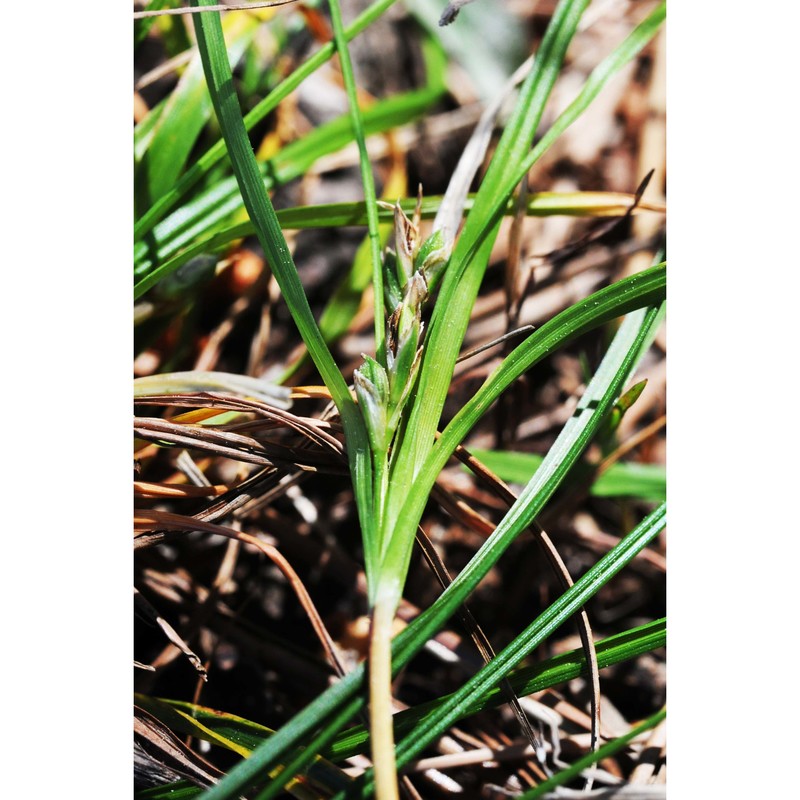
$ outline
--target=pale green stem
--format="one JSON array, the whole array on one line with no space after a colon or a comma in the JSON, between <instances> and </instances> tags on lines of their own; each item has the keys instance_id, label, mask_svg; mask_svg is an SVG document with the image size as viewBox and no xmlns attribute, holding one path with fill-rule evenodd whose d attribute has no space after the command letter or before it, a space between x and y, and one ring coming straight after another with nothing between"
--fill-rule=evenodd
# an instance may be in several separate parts
<instances>
[{"instance_id":1,"label":"pale green stem","mask_svg":"<svg viewBox=\"0 0 800 800\"><path fill-rule=\"evenodd\" d=\"M371 750L374 769L375 791L377 800L399 800L392 713L391 656L391 644L393 624L397 602L396 593L379 592L372 613L369 656L369 686L370 702L369 707Z\"/></svg>"}]
</instances>

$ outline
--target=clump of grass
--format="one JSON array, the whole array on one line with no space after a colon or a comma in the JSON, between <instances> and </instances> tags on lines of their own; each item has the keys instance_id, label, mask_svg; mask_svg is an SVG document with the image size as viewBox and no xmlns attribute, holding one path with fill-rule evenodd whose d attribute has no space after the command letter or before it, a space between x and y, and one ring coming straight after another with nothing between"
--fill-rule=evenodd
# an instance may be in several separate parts
<instances>
[{"instance_id":1,"label":"clump of grass","mask_svg":"<svg viewBox=\"0 0 800 800\"><path fill-rule=\"evenodd\" d=\"M258 404L218 393L204 395L206 415L230 414L203 428L197 411L167 425L139 424L138 435L171 447L193 440L218 456L235 457L271 469L276 463L303 471L322 463L313 448L328 448L326 465L347 463L360 525L371 627L368 666L354 668L276 732L265 732L239 720L236 734L250 737L245 758L203 794L210 798L234 798L257 787L257 798L270 798L303 785L326 754L342 756L343 727L366 707L361 688L367 681L371 754L374 768L333 795L399 798L397 773L460 718L487 703L496 687L512 680L523 659L584 605L664 529L665 506L654 509L575 583L567 576L563 593L516 638L458 690L422 711L393 725L391 680L450 618L519 535L533 524L594 440L609 436L609 418L623 414L634 400L620 400L634 371L647 351L663 315L666 277L663 262L601 289L553 317L513 348L445 426L443 412L469 321L504 215L518 212L514 192L551 145L582 114L607 83L651 41L666 13L660 4L594 69L576 98L540 137L538 129L589 0L562 0L557 5L474 197L467 198L469 179L480 166L487 141L473 150L439 206L426 212L420 195L409 218L407 203L379 204L365 138L372 123L360 107L347 42L392 4L377 1L346 29L337 0L330 1L334 40L281 83L253 112L243 115L234 87L230 54L254 33L247 24L225 31L217 10L192 15L205 85L222 138L169 185L142 172L141 180L154 192L136 225L136 298L145 298L199 255L250 233L256 236L310 358L323 381L343 434L344 448L312 424L271 412L263 401L278 389L267 388ZM577 337L624 317L576 408L526 485L485 542L437 600L395 638L391 637L422 515L443 467L495 401L532 367ZM365 203L344 208L296 209L296 225L318 225L344 217L365 223L374 298L374 350L353 373L351 389L311 308L268 190L298 174L328 147L319 136L273 158L269 170L256 159L247 131L335 51L338 55L350 105L347 123L330 129L357 143ZM240 413L255 413L307 437L306 453L266 446L237 426ZM165 162L171 155L186 163L193 142L171 145L156 121L139 133L139 151ZM234 734L220 735L207 725L145 698L140 701L184 730L228 747ZM443 88L434 78L428 95L385 104L382 125L389 126L428 106ZM207 112L188 86L179 112L162 108L163 125L204 122ZM621 658L664 642L649 629L633 633L630 642L608 650ZM192 528L192 519L153 512L141 517L142 530ZM597 210L619 199L562 198L560 208ZM196 528L254 544L245 534L238 537L198 515ZM381 252L381 214L392 218L392 247ZM227 152L233 177L212 180L213 169ZM194 403L163 378L168 402ZM340 663L323 625L314 624L334 663ZM586 653L578 671L599 662L585 633ZM422 218L442 209L429 236L421 233ZM222 387L247 392L252 384L227 378ZM230 217L241 205L249 221L230 226ZM204 179L210 185L191 200L187 194ZM206 0L192 0L197 9L213 4ZM553 684L562 675L552 663ZM523 214L538 201L523 202Z\"/></svg>"}]
</instances>

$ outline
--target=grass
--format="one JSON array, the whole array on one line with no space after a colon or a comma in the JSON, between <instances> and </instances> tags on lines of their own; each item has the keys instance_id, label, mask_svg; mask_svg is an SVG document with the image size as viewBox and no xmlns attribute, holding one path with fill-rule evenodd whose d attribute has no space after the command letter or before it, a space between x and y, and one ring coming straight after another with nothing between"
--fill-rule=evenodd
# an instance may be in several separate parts
<instances>
[{"instance_id":1,"label":"grass","mask_svg":"<svg viewBox=\"0 0 800 800\"><path fill-rule=\"evenodd\" d=\"M401 773L463 719L488 706L499 690L527 731L541 787L572 780L574 770L554 777L546 751L514 695L526 673L522 663L573 618L580 618L584 666L591 680L591 751L600 733L598 667L619 663L593 642L587 605L662 534L666 505L653 506L653 482L634 480L635 464L614 463L621 425L637 406L640 391L625 393L649 352L664 315L666 276L662 253L652 252L653 267L613 280L555 313L515 345L507 344L481 382L464 392L457 365L507 215L521 231L526 215L618 216L618 222L571 248L577 254L659 206L619 192L534 193L520 206L515 191L610 84L650 46L665 16L664 6L654 4L591 71L575 98L540 131L588 6L587 0L560 0L536 44L536 57L520 83L494 148L478 133L442 194L379 205L368 138L422 117L448 94L444 73L449 56L429 27L416 28L426 84L364 103L349 49L356 35L376 24L392 2L376 2L347 27L334 0L329 4L332 40L285 76L270 73L258 51L258 32L270 25L273 46L289 53L298 22L281 23L281 11L193 13L190 24L197 43L180 79L137 125L134 284L139 354L162 353L164 363L185 367L141 379L135 392L139 408L171 408L168 422L142 415L137 422L137 459L148 480L137 518L137 545L145 554L164 546L186 550L186 532L220 536L230 542L209 597L192 615L197 631L230 581L242 547L254 548L281 570L340 678L280 725L261 726L223 708L210 715L198 702L159 699L143 690L138 707L164 727L247 757L207 771L185 744L173 780L140 792L141 797L194 796L213 798L302 796L395 798L419 790ZM454 455L531 371L592 336L600 347L574 410L524 477L518 497L473 458L478 480L510 501L453 581L395 636L420 526ZM483 647L486 664L454 692L393 718L395 680L448 623L529 529L536 532L561 583L557 595L496 653ZM274 503L283 503L322 472L348 479L366 583L367 661L347 668L310 591L282 553L259 538ZM234 272L250 241L263 252L259 276L245 285L237 316L261 298L260 321L248 344L251 373L272 374L257 393L252 376L186 369L184 352L201 333L204 303L219 275ZM616 543L576 580L539 522L551 507L579 510L590 496L620 497L625 518ZM291 229L343 231L354 225L366 226L366 237L348 277L319 312L299 265ZM288 143L266 122L336 51L348 111ZM353 142L364 201L276 209L271 194L306 178L315 164ZM334 355L356 330L346 324L356 308L370 320L372 353L348 368ZM615 657L632 658L665 644L646 627L632 625ZM358 753L341 742L368 742L371 767L352 777L336 766ZM165 47L182 48L187 31L172 20L156 30ZM564 683L555 658L541 667L537 691ZM326 27L322 9L307 7L301 19L308 31ZM286 342L283 356L267 355L264 326ZM188 511L174 508L176 494L209 497ZM484 460L502 475L509 460L495 447ZM308 520L330 516L324 491ZM329 400L317 412L295 413L294 406ZM474 193L458 175L473 175L484 165ZM279 325L274 305L278 295L289 316ZM392 175L407 172L395 146ZM521 299L506 280L506 305ZM175 489L188 481L197 487L194 493ZM519 480L519 462L505 476ZM549 263L569 261L566 249ZM590 751L579 771L595 763ZM446 410L458 391L458 410ZM362 736L351 727L360 714ZM224 627L211 638L225 642ZM596 779L584 771L584 787Z\"/></svg>"}]
</instances>

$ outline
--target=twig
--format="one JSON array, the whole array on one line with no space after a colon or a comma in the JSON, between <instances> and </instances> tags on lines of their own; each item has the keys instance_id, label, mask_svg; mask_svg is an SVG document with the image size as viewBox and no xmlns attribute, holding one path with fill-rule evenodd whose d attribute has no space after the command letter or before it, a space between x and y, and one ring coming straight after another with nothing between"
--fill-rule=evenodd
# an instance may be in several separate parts
<instances>
[{"instance_id":1,"label":"twig","mask_svg":"<svg viewBox=\"0 0 800 800\"><path fill-rule=\"evenodd\" d=\"M297 0L259 0L258 2L235 4L221 4L212 6L196 7L188 7L173 9L165 9L153 11L147 11L133 12L133 18L138 19L166 15L182 15L213 11L221 12L223 11L248 10L280 6L295 2Z\"/></svg>"},{"instance_id":2,"label":"twig","mask_svg":"<svg viewBox=\"0 0 800 800\"><path fill-rule=\"evenodd\" d=\"M596 470L597 477L604 472L625 455L644 441L652 436L666 425L666 416L662 416L631 436L605 458L601 461Z\"/></svg>"},{"instance_id":3,"label":"twig","mask_svg":"<svg viewBox=\"0 0 800 800\"><path fill-rule=\"evenodd\" d=\"M175 630L134 586L134 597L136 610L144 616L155 622L174 646L184 654L205 682L208 679L207 672L200 659L191 649Z\"/></svg>"},{"instance_id":4,"label":"twig","mask_svg":"<svg viewBox=\"0 0 800 800\"><path fill-rule=\"evenodd\" d=\"M290 564L276 548L249 534L227 527L207 522L188 516L157 510L135 509L134 524L136 530L145 531L157 528L189 532L198 531L219 535L245 543L262 552L277 566L292 587L308 617L332 665L340 676L345 674L344 666L338 655L335 644L304 585Z\"/></svg>"},{"instance_id":5,"label":"twig","mask_svg":"<svg viewBox=\"0 0 800 800\"><path fill-rule=\"evenodd\" d=\"M460 354L455 363L459 363L475 356L487 350L524 334L532 333L535 329L535 325L524 325L490 341L466 353Z\"/></svg>"}]
</instances>

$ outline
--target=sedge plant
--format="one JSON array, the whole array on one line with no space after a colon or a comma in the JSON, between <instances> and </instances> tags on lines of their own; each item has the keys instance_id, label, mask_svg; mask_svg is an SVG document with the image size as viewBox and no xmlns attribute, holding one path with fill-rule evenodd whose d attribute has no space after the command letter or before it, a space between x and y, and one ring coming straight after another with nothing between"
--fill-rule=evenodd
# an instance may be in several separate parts
<instances>
[{"instance_id":1,"label":"sedge plant","mask_svg":"<svg viewBox=\"0 0 800 800\"><path fill-rule=\"evenodd\" d=\"M560 0L475 196L469 198L469 214L458 237L454 225L437 224L430 236L422 237L423 200L419 198L410 217L401 203L382 207L376 199L365 143L364 113L359 109L346 41L391 3L382 1L346 29L337 0L330 1L335 43L315 58L319 63L338 52L350 103L350 134L358 144L365 198L361 211L368 227L375 303L375 350L354 373L352 390L339 369L310 308L269 193L269 181L257 161L248 138L249 122L239 107L219 13L213 10L193 16L202 70L223 139L140 217L138 297L179 266L193 244L178 227L159 223L204 171L227 153L248 222L217 240L218 244L251 230L259 239L292 317L337 409L341 421L361 533L371 621L368 667L354 670L255 750L206 794L210 798L233 798L254 785L262 785L258 798L277 797L288 782L334 744L343 727L365 706L361 686L368 683L369 733L374 771L348 790L350 796L398 797L397 771L469 708L475 708L546 636L570 617L664 528L665 508L660 507L562 596L470 682L394 740L391 679L456 610L509 545L535 519L608 417L661 320L666 278L663 263L609 287L567 309L520 343L440 433L442 412L461 345L503 216L507 213L516 187L558 136L586 109L606 83L650 41L665 17L664 4L658 6L591 75L576 98L532 148L551 92L589 0ZM496 531L434 605L392 641L393 622L403 592L417 528L435 480L447 460L500 394L535 364L574 337L628 314L572 418ZM391 247L380 253L378 217L390 213L394 224ZM213 5L212 0L191 0L194 7Z\"/></svg>"}]
</instances>

